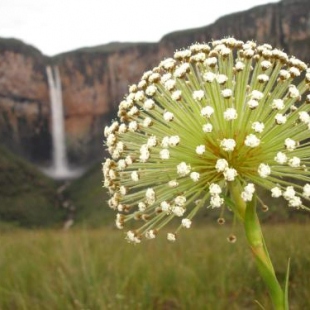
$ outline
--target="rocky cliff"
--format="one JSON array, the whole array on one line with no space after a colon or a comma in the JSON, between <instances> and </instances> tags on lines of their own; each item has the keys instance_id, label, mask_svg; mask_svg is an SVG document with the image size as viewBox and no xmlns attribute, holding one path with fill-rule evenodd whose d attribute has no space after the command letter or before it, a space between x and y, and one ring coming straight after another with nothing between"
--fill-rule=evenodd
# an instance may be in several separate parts
<instances>
[{"instance_id":1,"label":"rocky cliff","mask_svg":"<svg viewBox=\"0 0 310 310\"><path fill-rule=\"evenodd\" d=\"M195 42L206 42L226 36L232 36L244 40L255 40L261 43L267 42L310 63L310 0L284 0L277 3L256 7L250 10L226 16L220 19L213 24L205 27L167 34L159 43L150 44L116 43L69 52L50 58L43 56L38 50L15 40L0 40L0 141L11 149L33 161L41 163L50 159L51 149L49 100L45 68L49 64L57 65L60 70L65 110L65 122L68 148L71 161L81 163L102 158L103 149L102 144L103 137L102 132L104 125L114 114L117 105L127 90L127 85L136 82L145 70L156 65L160 59L170 55L177 49Z\"/></svg>"},{"instance_id":2,"label":"rocky cliff","mask_svg":"<svg viewBox=\"0 0 310 310\"><path fill-rule=\"evenodd\" d=\"M17 40L11 39L0 39L0 143L6 146L15 152L20 154L27 158L37 162L41 161L48 160L50 156L51 142L49 130L49 104L48 89L45 74L45 67L47 60L38 50Z\"/></svg>"}]
</instances>

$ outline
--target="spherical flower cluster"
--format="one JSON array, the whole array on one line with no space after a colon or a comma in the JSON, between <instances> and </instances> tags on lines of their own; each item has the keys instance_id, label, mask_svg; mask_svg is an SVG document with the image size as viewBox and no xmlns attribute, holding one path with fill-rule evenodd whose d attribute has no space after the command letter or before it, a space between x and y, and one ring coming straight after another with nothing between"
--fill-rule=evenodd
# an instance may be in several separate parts
<instances>
[{"instance_id":1,"label":"spherical flower cluster","mask_svg":"<svg viewBox=\"0 0 310 310\"><path fill-rule=\"evenodd\" d=\"M240 198L246 203L252 201L254 195L258 195L257 188L261 187L269 191L271 197L285 199L289 207L306 209L306 202L310 196L310 115L310 69L302 62L267 44L258 45L254 42L244 42L230 38L206 44L195 44L184 50L177 51L173 57L162 61L158 67L144 73L140 82L129 87L129 93L119 105L118 119L105 129L105 141L110 157L103 163L104 183L110 193L109 206L118 212L115 225L122 229L128 220L134 219L142 223L137 229L128 231L126 237L129 242L139 243L142 238L154 239L162 228L175 217L180 218L180 226L176 231L167 233L168 240L175 241L180 227L190 228L194 217L198 210L205 206L215 209L224 207L231 194L231 184L240 184Z\"/></svg>"}]
</instances>

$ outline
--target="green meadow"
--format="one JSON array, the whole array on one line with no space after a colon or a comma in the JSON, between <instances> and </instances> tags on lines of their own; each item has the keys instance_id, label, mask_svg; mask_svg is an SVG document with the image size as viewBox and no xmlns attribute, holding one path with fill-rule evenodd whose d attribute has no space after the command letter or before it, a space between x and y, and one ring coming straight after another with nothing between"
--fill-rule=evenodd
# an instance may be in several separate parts
<instances>
[{"instance_id":1,"label":"green meadow","mask_svg":"<svg viewBox=\"0 0 310 310\"><path fill-rule=\"evenodd\" d=\"M175 243L166 242L165 231L158 235L158 240L148 241L138 245L128 244L124 239L124 233L108 225L99 229L74 228L68 231L60 230L28 230L18 229L8 232L2 232L0 236L0 310L20 310L92 309L160 309L164 310L175 309L208 309L212 310L237 309L261 309L254 300L258 300L267 310L271 308L268 296L257 272L241 228L233 228L228 224L221 226L213 224L207 225L199 225L188 230L183 230ZM284 280L288 257L291 258L290 291L291 310L310 309L310 227L308 222L303 224L288 224L268 225L263 227L279 279ZM237 242L232 244L225 240L233 230L237 237Z\"/></svg>"},{"instance_id":2,"label":"green meadow","mask_svg":"<svg viewBox=\"0 0 310 310\"><path fill-rule=\"evenodd\" d=\"M181 230L177 241L173 244L166 240L167 230L160 232L156 240L148 240L138 245L128 244L124 238L124 232L114 228L115 213L107 207L108 192L102 188L102 174L100 164L94 166L81 178L71 183L61 197L57 193L61 185L46 178L32 166L4 149L0 149L0 310L121 310L125 309L134 310L193 310L262 309L255 301L259 301L267 310L271 309L270 301L252 258L241 227L232 224L231 214L225 213L226 225L215 224L219 214L214 210L203 209L194 221L192 228ZM284 282L288 259L291 258L290 290L291 310L310 310L310 218L308 213L277 206L266 196L270 211L259 215L264 221L263 228L269 250L280 280ZM61 207L67 199L75 206L73 227L68 230L62 229L67 210ZM237 242L233 244L226 241L231 232L237 236ZM173 223L167 229L174 230Z\"/></svg>"}]
</instances>

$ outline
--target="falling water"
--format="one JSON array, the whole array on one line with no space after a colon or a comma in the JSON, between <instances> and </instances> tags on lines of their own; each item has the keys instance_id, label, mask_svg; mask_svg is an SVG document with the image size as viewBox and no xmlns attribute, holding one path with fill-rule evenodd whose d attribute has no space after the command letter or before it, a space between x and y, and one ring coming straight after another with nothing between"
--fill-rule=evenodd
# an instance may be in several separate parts
<instances>
[{"instance_id":1,"label":"falling water","mask_svg":"<svg viewBox=\"0 0 310 310\"><path fill-rule=\"evenodd\" d=\"M52 67L48 66L46 70L48 82L50 98L51 106L52 130L53 163L51 167L44 170L48 175L56 179L65 179L77 177L81 174L81 171L75 169L73 170L69 168L68 163L66 151L65 135L64 118L62 98L62 92L60 76L58 67Z\"/></svg>"}]
</instances>

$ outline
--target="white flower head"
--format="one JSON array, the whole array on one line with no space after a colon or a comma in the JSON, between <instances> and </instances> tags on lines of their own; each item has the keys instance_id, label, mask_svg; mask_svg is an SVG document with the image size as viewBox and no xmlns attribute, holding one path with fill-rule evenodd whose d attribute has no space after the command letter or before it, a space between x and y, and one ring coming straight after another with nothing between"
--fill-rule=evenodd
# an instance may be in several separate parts
<instances>
[{"instance_id":1,"label":"white flower head","mask_svg":"<svg viewBox=\"0 0 310 310\"><path fill-rule=\"evenodd\" d=\"M190 178L195 182L199 181L200 177L200 174L197 172L191 172L190 174Z\"/></svg>"},{"instance_id":2,"label":"white flower head","mask_svg":"<svg viewBox=\"0 0 310 310\"><path fill-rule=\"evenodd\" d=\"M227 82L228 78L225 74L218 74L216 77L217 82L221 85L225 84Z\"/></svg>"},{"instance_id":3,"label":"white flower head","mask_svg":"<svg viewBox=\"0 0 310 310\"><path fill-rule=\"evenodd\" d=\"M222 198L218 195L212 195L210 199L210 204L212 208L218 208L222 206L224 202L224 199Z\"/></svg>"},{"instance_id":4,"label":"white flower head","mask_svg":"<svg viewBox=\"0 0 310 310\"><path fill-rule=\"evenodd\" d=\"M134 132L138 129L138 123L136 121L132 121L130 122L128 127L129 131Z\"/></svg>"},{"instance_id":5,"label":"white flower head","mask_svg":"<svg viewBox=\"0 0 310 310\"><path fill-rule=\"evenodd\" d=\"M201 115L205 117L210 118L213 113L214 113L214 109L210 106L207 106L201 109Z\"/></svg>"},{"instance_id":6,"label":"white flower head","mask_svg":"<svg viewBox=\"0 0 310 310\"><path fill-rule=\"evenodd\" d=\"M206 123L208 124L204 124L202 128L203 130L203 132L208 133L212 132L213 128L213 125L210 123Z\"/></svg>"},{"instance_id":7,"label":"white flower head","mask_svg":"<svg viewBox=\"0 0 310 310\"><path fill-rule=\"evenodd\" d=\"M241 197L245 202L250 201L252 201L253 196L254 195L245 191L244 191L242 192L241 193Z\"/></svg>"},{"instance_id":8,"label":"white flower head","mask_svg":"<svg viewBox=\"0 0 310 310\"><path fill-rule=\"evenodd\" d=\"M216 163L215 168L217 171L218 172L222 172L228 168L228 163L226 159L218 159Z\"/></svg>"},{"instance_id":9,"label":"white flower head","mask_svg":"<svg viewBox=\"0 0 310 310\"><path fill-rule=\"evenodd\" d=\"M301 161L302 160L298 157L294 156L295 157L290 158L288 162L289 166L293 167L297 168L295 167L300 167Z\"/></svg>"},{"instance_id":10,"label":"white flower head","mask_svg":"<svg viewBox=\"0 0 310 310\"><path fill-rule=\"evenodd\" d=\"M176 84L176 81L172 79L167 80L164 84L165 88L169 91L171 91L175 88Z\"/></svg>"},{"instance_id":11,"label":"white flower head","mask_svg":"<svg viewBox=\"0 0 310 310\"><path fill-rule=\"evenodd\" d=\"M215 183L211 183L209 187L209 191L211 195L218 195L222 193L222 190L220 186L219 185Z\"/></svg>"},{"instance_id":12,"label":"white flower head","mask_svg":"<svg viewBox=\"0 0 310 310\"><path fill-rule=\"evenodd\" d=\"M201 155L205 153L206 149L205 150L205 145L200 145L196 147L196 153L199 155Z\"/></svg>"},{"instance_id":13,"label":"white flower head","mask_svg":"<svg viewBox=\"0 0 310 310\"><path fill-rule=\"evenodd\" d=\"M146 89L145 91L146 95L151 96L152 96L156 93L157 89L158 88L154 85L149 85Z\"/></svg>"},{"instance_id":14,"label":"white flower head","mask_svg":"<svg viewBox=\"0 0 310 310\"><path fill-rule=\"evenodd\" d=\"M126 238L128 242L132 243L137 244L141 242L141 239L137 236L136 235L133 231L128 231L126 235Z\"/></svg>"},{"instance_id":15,"label":"white flower head","mask_svg":"<svg viewBox=\"0 0 310 310\"><path fill-rule=\"evenodd\" d=\"M232 152L236 146L236 143L234 139L223 139L220 143L221 148L225 151L228 152Z\"/></svg>"},{"instance_id":16,"label":"white flower head","mask_svg":"<svg viewBox=\"0 0 310 310\"><path fill-rule=\"evenodd\" d=\"M257 122L253 122L251 128L257 133L262 133L265 127L264 123L256 121Z\"/></svg>"},{"instance_id":17,"label":"white flower head","mask_svg":"<svg viewBox=\"0 0 310 310\"><path fill-rule=\"evenodd\" d=\"M168 111L164 113L163 116L164 120L167 122L169 122L173 120L174 118L174 114L171 112Z\"/></svg>"},{"instance_id":18,"label":"white flower head","mask_svg":"<svg viewBox=\"0 0 310 310\"><path fill-rule=\"evenodd\" d=\"M161 145L163 148L168 148L169 147L169 143L170 137L169 136L165 136L162 138Z\"/></svg>"},{"instance_id":19,"label":"white flower head","mask_svg":"<svg viewBox=\"0 0 310 310\"><path fill-rule=\"evenodd\" d=\"M258 101L262 99L264 95L263 93L257 90L253 90L251 93L251 99L257 100Z\"/></svg>"},{"instance_id":20,"label":"white flower head","mask_svg":"<svg viewBox=\"0 0 310 310\"><path fill-rule=\"evenodd\" d=\"M173 242L177 241L176 240L176 235L173 233L168 233L167 236L167 240Z\"/></svg>"},{"instance_id":21,"label":"white flower head","mask_svg":"<svg viewBox=\"0 0 310 310\"><path fill-rule=\"evenodd\" d=\"M253 110L254 109L256 109L257 108L259 104L258 100L254 99L250 99L247 103L248 107Z\"/></svg>"},{"instance_id":22,"label":"white flower head","mask_svg":"<svg viewBox=\"0 0 310 310\"><path fill-rule=\"evenodd\" d=\"M207 58L204 62L204 64L210 67L214 67L217 63L217 58L215 57L209 57L211 58Z\"/></svg>"},{"instance_id":23,"label":"white flower head","mask_svg":"<svg viewBox=\"0 0 310 310\"><path fill-rule=\"evenodd\" d=\"M280 151L281 152L278 152L274 158L275 161L280 164L284 164L286 163L288 159L286 154Z\"/></svg>"},{"instance_id":24,"label":"white flower head","mask_svg":"<svg viewBox=\"0 0 310 310\"><path fill-rule=\"evenodd\" d=\"M207 72L203 75L203 79L207 82L211 83L212 82L215 80L216 76L213 72L207 71L209 72Z\"/></svg>"},{"instance_id":25,"label":"white flower head","mask_svg":"<svg viewBox=\"0 0 310 310\"><path fill-rule=\"evenodd\" d=\"M145 211L147 207L145 203L143 202L139 202L138 204L138 208L140 212L144 212Z\"/></svg>"},{"instance_id":26,"label":"white flower head","mask_svg":"<svg viewBox=\"0 0 310 310\"><path fill-rule=\"evenodd\" d=\"M182 222L182 226L186 228L190 228L192 223L193 222L189 219L186 218L182 219L181 224Z\"/></svg>"},{"instance_id":27,"label":"white flower head","mask_svg":"<svg viewBox=\"0 0 310 310\"><path fill-rule=\"evenodd\" d=\"M243 70L245 66L244 62L240 61L237 61L235 65L236 70L238 71L242 71Z\"/></svg>"},{"instance_id":28,"label":"white flower head","mask_svg":"<svg viewBox=\"0 0 310 310\"><path fill-rule=\"evenodd\" d=\"M171 205L166 201L162 201L160 204L162 211L168 214L170 214L171 210Z\"/></svg>"},{"instance_id":29,"label":"white flower head","mask_svg":"<svg viewBox=\"0 0 310 310\"><path fill-rule=\"evenodd\" d=\"M148 146L145 144L141 146L140 151L140 157L139 157L141 162L148 162L146 161L150 158L150 154Z\"/></svg>"},{"instance_id":30,"label":"white flower head","mask_svg":"<svg viewBox=\"0 0 310 310\"><path fill-rule=\"evenodd\" d=\"M285 124L287 120L287 117L284 115L278 113L277 115L276 113L275 120L276 124L281 125L281 124Z\"/></svg>"},{"instance_id":31,"label":"white flower head","mask_svg":"<svg viewBox=\"0 0 310 310\"><path fill-rule=\"evenodd\" d=\"M260 145L260 140L257 136L253 134L248 134L250 135L247 135L245 139L244 144L249 147L254 148Z\"/></svg>"},{"instance_id":32,"label":"white flower head","mask_svg":"<svg viewBox=\"0 0 310 310\"><path fill-rule=\"evenodd\" d=\"M168 142L168 146L173 147L177 146L180 142L180 136L176 135L169 137Z\"/></svg>"},{"instance_id":33,"label":"white flower head","mask_svg":"<svg viewBox=\"0 0 310 310\"><path fill-rule=\"evenodd\" d=\"M202 90L197 90L193 92L193 99L199 101L201 101L204 97L204 91Z\"/></svg>"},{"instance_id":34,"label":"white flower head","mask_svg":"<svg viewBox=\"0 0 310 310\"><path fill-rule=\"evenodd\" d=\"M310 116L307 112L303 111L299 112L299 117L300 121L306 124L309 124L310 122Z\"/></svg>"},{"instance_id":35,"label":"white flower head","mask_svg":"<svg viewBox=\"0 0 310 310\"><path fill-rule=\"evenodd\" d=\"M156 146L158 142L156 136L152 135L154 136L149 137L147 141L147 144L146 144L148 148L154 147Z\"/></svg>"},{"instance_id":36,"label":"white flower head","mask_svg":"<svg viewBox=\"0 0 310 310\"><path fill-rule=\"evenodd\" d=\"M279 76L282 80L287 80L289 79L291 75L290 75L289 71L288 71L284 69L282 69L281 71L280 69Z\"/></svg>"},{"instance_id":37,"label":"white flower head","mask_svg":"<svg viewBox=\"0 0 310 310\"><path fill-rule=\"evenodd\" d=\"M271 196L274 198L278 198L282 196L282 191L280 187L276 186L272 188L271 191Z\"/></svg>"},{"instance_id":38,"label":"white flower head","mask_svg":"<svg viewBox=\"0 0 310 310\"><path fill-rule=\"evenodd\" d=\"M154 100L149 98L150 99L146 99L144 103L143 107L146 111L150 111L150 110L154 109L155 105L155 104Z\"/></svg>"},{"instance_id":39,"label":"white flower head","mask_svg":"<svg viewBox=\"0 0 310 310\"><path fill-rule=\"evenodd\" d=\"M172 211L173 214L178 217L182 217L184 215L185 211L185 209L183 207L176 205L177 206L173 206L171 211Z\"/></svg>"},{"instance_id":40,"label":"white flower head","mask_svg":"<svg viewBox=\"0 0 310 310\"><path fill-rule=\"evenodd\" d=\"M177 90L173 92L171 96L173 100L179 101L181 99L182 95L182 91L181 90Z\"/></svg>"},{"instance_id":41,"label":"white flower head","mask_svg":"<svg viewBox=\"0 0 310 310\"><path fill-rule=\"evenodd\" d=\"M290 200L294 198L296 193L296 192L293 186L287 186L284 192L283 191L283 196L286 200Z\"/></svg>"},{"instance_id":42,"label":"white flower head","mask_svg":"<svg viewBox=\"0 0 310 310\"><path fill-rule=\"evenodd\" d=\"M131 174L131 178L134 182L138 182L140 178L139 173L137 171L133 171Z\"/></svg>"},{"instance_id":43,"label":"white flower head","mask_svg":"<svg viewBox=\"0 0 310 310\"><path fill-rule=\"evenodd\" d=\"M288 94L290 98L298 98L300 95L300 93L298 89L295 85L290 85L289 87Z\"/></svg>"},{"instance_id":44,"label":"white flower head","mask_svg":"<svg viewBox=\"0 0 310 310\"><path fill-rule=\"evenodd\" d=\"M228 121L237 119L237 115L238 117L236 109L232 108L229 108L225 110L224 113L224 119Z\"/></svg>"},{"instance_id":45,"label":"white flower head","mask_svg":"<svg viewBox=\"0 0 310 310\"><path fill-rule=\"evenodd\" d=\"M191 166L185 163L186 162L181 162L181 163L177 165L177 172L179 176L183 177L187 175L191 172Z\"/></svg>"},{"instance_id":46,"label":"white flower head","mask_svg":"<svg viewBox=\"0 0 310 310\"><path fill-rule=\"evenodd\" d=\"M143 127L147 128L151 126L153 123L152 119L150 117L146 117L143 122Z\"/></svg>"},{"instance_id":47,"label":"white flower head","mask_svg":"<svg viewBox=\"0 0 310 310\"><path fill-rule=\"evenodd\" d=\"M283 99L274 99L271 104L271 108L277 110L283 110L285 106L284 101Z\"/></svg>"},{"instance_id":48,"label":"white flower head","mask_svg":"<svg viewBox=\"0 0 310 310\"><path fill-rule=\"evenodd\" d=\"M245 201L252 201L253 195L255 191L255 185L253 183L249 183L244 187L244 191L241 194L241 198Z\"/></svg>"},{"instance_id":49,"label":"white flower head","mask_svg":"<svg viewBox=\"0 0 310 310\"><path fill-rule=\"evenodd\" d=\"M226 168L223 173L224 177L226 181L234 181L236 177L238 174L236 170L237 169L231 168Z\"/></svg>"},{"instance_id":50,"label":"white flower head","mask_svg":"<svg viewBox=\"0 0 310 310\"><path fill-rule=\"evenodd\" d=\"M156 238L156 231L152 229L150 230L145 232L145 237L148 239L152 239Z\"/></svg>"},{"instance_id":51,"label":"white flower head","mask_svg":"<svg viewBox=\"0 0 310 310\"><path fill-rule=\"evenodd\" d=\"M167 235L168 240L175 241L180 227L190 228L193 216L206 204L212 213L223 207L224 202L242 203L255 202L262 205L261 188L268 190L273 199L284 199L287 206L297 209L309 209L307 202L310 198L310 96L309 92L310 78L310 69L307 64L267 44L260 45L252 41L242 42L231 37L214 41L210 45L196 43L186 49L177 51L172 58L167 58L151 70L145 72L140 80L129 87L129 93L120 102L117 113L118 121L114 120L104 130L104 142L109 155L103 166L104 186L111 196L107 205L118 213L115 223L118 228L123 228L130 219L141 223L140 227L127 232L126 239L132 243L140 243L142 238L154 239L168 222L176 217L181 217L176 231Z\"/></svg>"},{"instance_id":52,"label":"white flower head","mask_svg":"<svg viewBox=\"0 0 310 310\"><path fill-rule=\"evenodd\" d=\"M179 206L185 206L186 202L186 197L182 195L177 196L174 200L174 203Z\"/></svg>"},{"instance_id":53,"label":"white flower head","mask_svg":"<svg viewBox=\"0 0 310 310\"><path fill-rule=\"evenodd\" d=\"M261 74L257 76L258 81L262 83L265 83L269 81L269 76L266 74Z\"/></svg>"},{"instance_id":54,"label":"white flower head","mask_svg":"<svg viewBox=\"0 0 310 310\"><path fill-rule=\"evenodd\" d=\"M289 199L288 203L289 207L293 207L298 208L302 206L302 201L300 197L296 196L295 196L291 199Z\"/></svg>"},{"instance_id":55,"label":"white flower head","mask_svg":"<svg viewBox=\"0 0 310 310\"><path fill-rule=\"evenodd\" d=\"M168 186L171 188L174 188L178 186L179 184L176 180L172 180L168 182Z\"/></svg>"},{"instance_id":56,"label":"white flower head","mask_svg":"<svg viewBox=\"0 0 310 310\"><path fill-rule=\"evenodd\" d=\"M174 73L174 77L178 78L182 78L183 77L189 72L190 68L190 67L189 63L185 63L187 62L183 63L179 66L179 67L175 69Z\"/></svg>"},{"instance_id":57,"label":"white flower head","mask_svg":"<svg viewBox=\"0 0 310 310\"><path fill-rule=\"evenodd\" d=\"M170 153L168 149L162 149L159 154L160 154L160 158L163 160L166 160L170 158Z\"/></svg>"},{"instance_id":58,"label":"white flower head","mask_svg":"<svg viewBox=\"0 0 310 310\"><path fill-rule=\"evenodd\" d=\"M263 70L265 70L269 69L272 65L270 61L266 60L265 60L261 62L261 66Z\"/></svg>"},{"instance_id":59,"label":"white flower head","mask_svg":"<svg viewBox=\"0 0 310 310\"><path fill-rule=\"evenodd\" d=\"M263 178L267 178L271 173L271 169L268 164L261 163L258 168L258 174Z\"/></svg>"},{"instance_id":60,"label":"white flower head","mask_svg":"<svg viewBox=\"0 0 310 310\"><path fill-rule=\"evenodd\" d=\"M294 140L290 138L286 138L284 142L284 144L286 148L288 151L292 151L296 149L297 145L297 142Z\"/></svg>"},{"instance_id":61,"label":"white flower head","mask_svg":"<svg viewBox=\"0 0 310 310\"><path fill-rule=\"evenodd\" d=\"M303 193L302 193L304 197L309 198L310 196L310 183L309 185L308 183L304 185L303 189Z\"/></svg>"},{"instance_id":62,"label":"white flower head","mask_svg":"<svg viewBox=\"0 0 310 310\"><path fill-rule=\"evenodd\" d=\"M152 188L148 188L146 191L145 195L146 199L146 200L148 203L150 205L154 203L156 199L156 195L154 189Z\"/></svg>"},{"instance_id":63,"label":"white flower head","mask_svg":"<svg viewBox=\"0 0 310 310\"><path fill-rule=\"evenodd\" d=\"M227 99L231 98L233 94L232 90L227 88L227 89L222 90L222 92L221 92L223 97L226 99Z\"/></svg>"}]
</instances>

